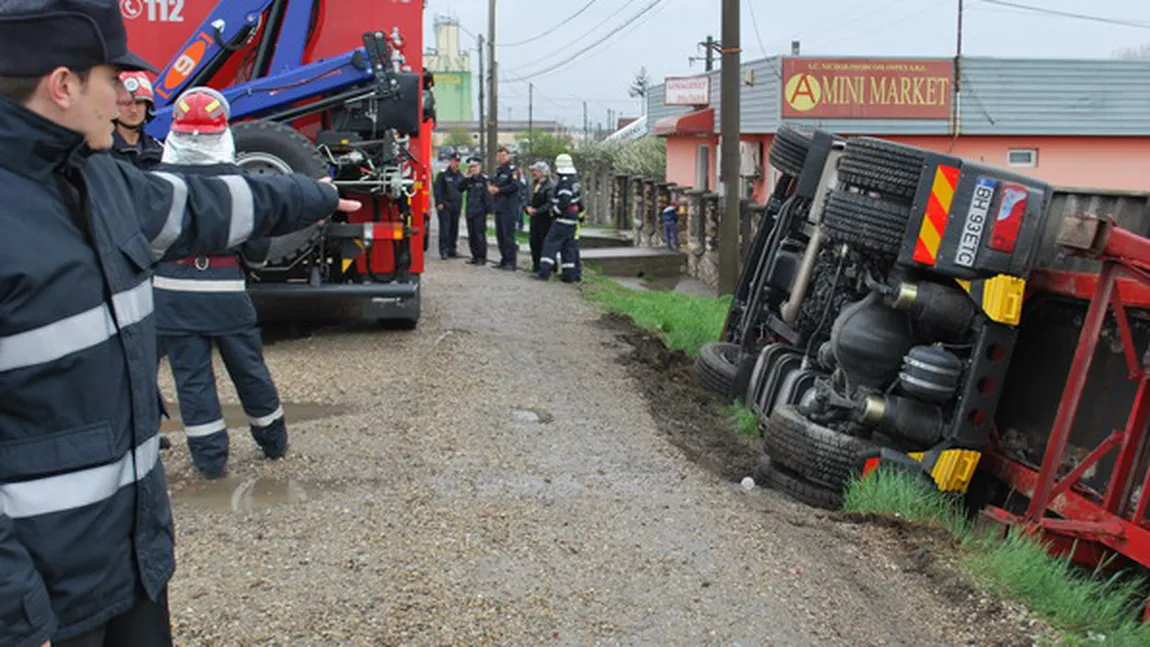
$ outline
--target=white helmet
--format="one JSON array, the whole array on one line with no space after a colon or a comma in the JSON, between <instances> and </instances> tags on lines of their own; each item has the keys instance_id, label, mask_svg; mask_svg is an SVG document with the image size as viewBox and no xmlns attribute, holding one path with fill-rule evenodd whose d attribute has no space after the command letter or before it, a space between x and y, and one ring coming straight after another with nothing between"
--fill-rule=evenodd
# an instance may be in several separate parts
<instances>
[{"instance_id":1,"label":"white helmet","mask_svg":"<svg viewBox=\"0 0 1150 647\"><path fill-rule=\"evenodd\" d=\"M576 169L573 163L572 157L568 154L564 153L557 156L555 160L555 169L558 174L572 174L576 173Z\"/></svg>"}]
</instances>

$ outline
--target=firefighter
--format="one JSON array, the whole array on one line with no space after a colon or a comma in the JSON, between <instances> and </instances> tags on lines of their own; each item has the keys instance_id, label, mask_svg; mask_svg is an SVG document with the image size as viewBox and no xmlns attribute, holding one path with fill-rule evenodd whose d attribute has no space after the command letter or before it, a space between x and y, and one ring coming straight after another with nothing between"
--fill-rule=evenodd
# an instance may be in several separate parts
<instances>
[{"instance_id":1,"label":"firefighter","mask_svg":"<svg viewBox=\"0 0 1150 647\"><path fill-rule=\"evenodd\" d=\"M516 240L517 222L520 209L520 200L519 195L521 188L519 172L511 162L508 149L500 145L497 150L498 169L488 188L489 193L494 197L495 231L501 258L496 268L502 270L513 271L517 269L517 256L518 246Z\"/></svg>"},{"instance_id":2,"label":"firefighter","mask_svg":"<svg viewBox=\"0 0 1150 647\"><path fill-rule=\"evenodd\" d=\"M457 244L459 229L459 222L462 203L461 184L463 177L459 169L461 159L459 153L451 153L449 164L436 178L434 184L434 193L436 197L439 226L439 250L441 259L458 258Z\"/></svg>"},{"instance_id":3,"label":"firefighter","mask_svg":"<svg viewBox=\"0 0 1150 647\"><path fill-rule=\"evenodd\" d=\"M561 277L564 282L572 283L581 280L577 234L583 211L581 189L572 159L569 154L561 154L556 157L555 165L558 178L554 188L554 195L552 199L552 213L554 220L545 240L538 273L532 276L541 280L548 280L555 268L557 255L561 269Z\"/></svg>"},{"instance_id":4,"label":"firefighter","mask_svg":"<svg viewBox=\"0 0 1150 647\"><path fill-rule=\"evenodd\" d=\"M65 0L0 1L0 205L0 286L0 432L0 645L170 647L172 640L166 591L174 569L172 513L157 438L161 405L157 384L151 268L158 259L182 257L239 243L251 237L287 234L326 218L336 209L354 212L361 204L339 200L336 188L299 175L211 178L144 172L99 152L111 149L117 105L131 100L117 76L121 70L155 70L127 49L127 37L118 3Z\"/></svg>"},{"instance_id":5,"label":"firefighter","mask_svg":"<svg viewBox=\"0 0 1150 647\"><path fill-rule=\"evenodd\" d=\"M156 139L144 131L144 127L154 117L154 90L146 71L126 71L120 74L120 80L132 98L131 102L120 106L118 116L114 121L116 127L113 137L113 144L110 153L119 159L133 164L143 170L149 170L160 163L164 146Z\"/></svg>"},{"instance_id":6,"label":"firefighter","mask_svg":"<svg viewBox=\"0 0 1150 647\"><path fill-rule=\"evenodd\" d=\"M477 157L471 157L468 162L468 167L460 184L461 193L465 196L466 212L466 222L468 233L469 248L471 257L467 264L482 266L487 263L487 232L486 226L488 215L494 212L494 201L489 191L489 179L482 171L482 161Z\"/></svg>"},{"instance_id":7,"label":"firefighter","mask_svg":"<svg viewBox=\"0 0 1150 647\"><path fill-rule=\"evenodd\" d=\"M188 256L159 264L154 277L156 326L162 344L167 347L187 442L194 466L208 480L224 475L229 452L229 437L218 398L212 364L212 346L218 350L250 424L250 433L268 459L279 459L285 454L289 439L277 389L265 364L254 306L246 291L244 267L255 268L265 265L271 241L266 239L252 240L221 254ZM234 141L228 123L230 108L226 99L212 88L197 87L187 90L174 104L172 128L159 170L177 173L232 177L244 173L235 163Z\"/></svg>"},{"instance_id":8,"label":"firefighter","mask_svg":"<svg viewBox=\"0 0 1150 647\"><path fill-rule=\"evenodd\" d=\"M546 162L538 161L530 169L533 177L532 196L530 205L526 209L530 219L529 239L532 258L532 273L538 273L545 239L553 222L552 203L554 184L550 177L550 168Z\"/></svg>"}]
</instances>

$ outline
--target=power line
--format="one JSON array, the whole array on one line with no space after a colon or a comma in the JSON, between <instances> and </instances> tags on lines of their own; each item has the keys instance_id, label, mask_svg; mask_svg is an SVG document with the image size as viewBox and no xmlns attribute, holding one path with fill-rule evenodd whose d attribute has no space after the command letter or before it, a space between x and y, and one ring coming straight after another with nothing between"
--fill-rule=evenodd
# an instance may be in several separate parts
<instances>
[{"instance_id":1,"label":"power line","mask_svg":"<svg viewBox=\"0 0 1150 647\"><path fill-rule=\"evenodd\" d=\"M860 4L862 11L849 13L840 17L835 24L828 26L822 26L816 25L796 33L789 40L800 40L805 37L820 35L839 30L841 25L846 24L857 27L859 22L863 22L872 17L880 17L884 11L907 1L908 0L894 0L877 8ZM777 44L784 45L788 44L788 40L778 39L767 44L773 45Z\"/></svg>"},{"instance_id":2,"label":"power line","mask_svg":"<svg viewBox=\"0 0 1150 647\"><path fill-rule=\"evenodd\" d=\"M1109 24L1145 29L1150 29L1150 23L1132 21L1098 16L1051 9L1001 0L981 0L985 3L1050 15Z\"/></svg>"},{"instance_id":3,"label":"power line","mask_svg":"<svg viewBox=\"0 0 1150 647\"><path fill-rule=\"evenodd\" d=\"M496 46L505 48L518 46L530 43L538 40L548 35L576 18L592 6L598 0L590 0L585 5L574 13L558 23L554 26L546 31L531 38L525 40L512 43L506 43Z\"/></svg>"},{"instance_id":4,"label":"power line","mask_svg":"<svg viewBox=\"0 0 1150 647\"><path fill-rule=\"evenodd\" d=\"M651 0L653 1L629 19L606 34L598 40L578 51L573 54L565 60L558 63L537 71L529 73L519 80L528 80L561 68L573 62L582 55L598 46L623 29L629 26L649 12L665 0Z\"/></svg>"},{"instance_id":5,"label":"power line","mask_svg":"<svg viewBox=\"0 0 1150 647\"><path fill-rule=\"evenodd\" d=\"M750 14L751 22L757 42L764 58L768 56L768 53L765 47L759 31L757 18L754 9L754 0L747 0L746 4L747 4Z\"/></svg>"},{"instance_id":6,"label":"power line","mask_svg":"<svg viewBox=\"0 0 1150 647\"><path fill-rule=\"evenodd\" d=\"M558 57L563 55L568 51L592 35L601 27L623 12L627 7L635 3L638 0L627 0L614 12L582 34L573 41L544 56L535 57L531 63L537 63Z\"/></svg>"}]
</instances>

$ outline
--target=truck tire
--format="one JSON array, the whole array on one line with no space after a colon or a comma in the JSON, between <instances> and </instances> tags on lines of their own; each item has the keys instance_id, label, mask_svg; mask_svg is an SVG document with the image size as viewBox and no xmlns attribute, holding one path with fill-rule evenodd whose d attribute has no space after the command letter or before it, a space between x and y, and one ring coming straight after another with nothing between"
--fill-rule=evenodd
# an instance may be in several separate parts
<instances>
[{"instance_id":1,"label":"truck tire","mask_svg":"<svg viewBox=\"0 0 1150 647\"><path fill-rule=\"evenodd\" d=\"M839 165L838 174L840 182L869 191L874 191L895 199L911 201L917 192L921 174L925 164L925 152L919 149L875 138L861 137L848 139Z\"/></svg>"},{"instance_id":2,"label":"truck tire","mask_svg":"<svg viewBox=\"0 0 1150 647\"><path fill-rule=\"evenodd\" d=\"M765 451L776 465L781 465L808 481L840 493L859 472L862 452L874 449L875 445L869 441L842 433L813 422L801 414L794 405L783 405L775 408L771 415L763 425Z\"/></svg>"},{"instance_id":3,"label":"truck tire","mask_svg":"<svg viewBox=\"0 0 1150 647\"><path fill-rule=\"evenodd\" d=\"M739 370L740 354L740 347L736 344L724 342L711 342L702 346L695 365L697 373L704 384L710 389L727 397L732 396Z\"/></svg>"},{"instance_id":4,"label":"truck tire","mask_svg":"<svg viewBox=\"0 0 1150 647\"><path fill-rule=\"evenodd\" d=\"M776 133L769 151L769 157L770 165L787 175L798 177L801 173L814 137L814 129L810 127L790 124L783 124Z\"/></svg>"},{"instance_id":5,"label":"truck tire","mask_svg":"<svg viewBox=\"0 0 1150 647\"><path fill-rule=\"evenodd\" d=\"M858 250L872 252L880 255L894 257L898 255L910 217L910 207L861 194L835 190L830 193L822 218L822 226L829 240L847 243Z\"/></svg>"},{"instance_id":6,"label":"truck tire","mask_svg":"<svg viewBox=\"0 0 1150 647\"><path fill-rule=\"evenodd\" d=\"M776 490L801 503L817 508L831 510L836 510L842 508L843 498L841 492L826 488L806 480L784 466L772 461L768 458L764 458L756 467L754 475L755 482L763 487Z\"/></svg>"},{"instance_id":7,"label":"truck tire","mask_svg":"<svg viewBox=\"0 0 1150 647\"><path fill-rule=\"evenodd\" d=\"M284 123L256 120L235 124L232 128L237 154L237 164L249 174L284 174L294 172L318 178L330 175L327 165L311 141ZM289 264L314 247L321 237L322 225L312 225L304 229L271 239L267 265L274 266Z\"/></svg>"}]
</instances>

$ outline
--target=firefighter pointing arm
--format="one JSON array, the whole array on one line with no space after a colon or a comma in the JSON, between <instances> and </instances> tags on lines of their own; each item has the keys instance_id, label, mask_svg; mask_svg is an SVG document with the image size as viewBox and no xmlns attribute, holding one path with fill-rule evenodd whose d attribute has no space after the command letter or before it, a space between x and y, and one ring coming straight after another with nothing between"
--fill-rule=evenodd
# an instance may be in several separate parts
<instances>
[{"instance_id":1,"label":"firefighter pointing arm","mask_svg":"<svg viewBox=\"0 0 1150 647\"><path fill-rule=\"evenodd\" d=\"M124 70L156 70L130 51L118 3L71 0L0 1L0 205L0 287L0 393L20 395L0 399L0 645L87 644L169 647L172 643L166 588L174 570L174 528L157 434L160 420L152 269L157 261L216 253L255 238L292 232L329 216L336 209L355 211L359 203L340 200L335 188L304 176L203 176L143 172L108 155L119 106L132 100L118 76Z\"/></svg>"}]
</instances>

